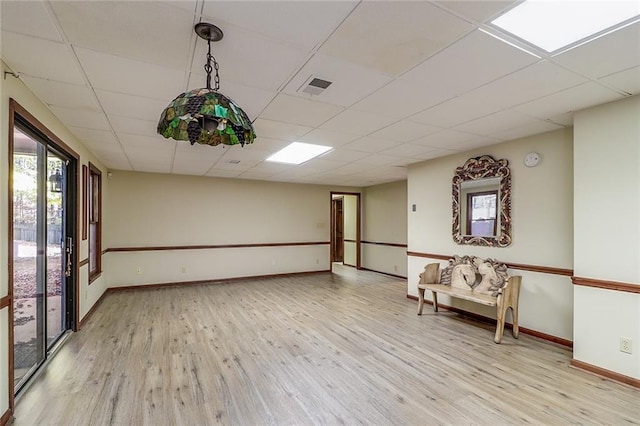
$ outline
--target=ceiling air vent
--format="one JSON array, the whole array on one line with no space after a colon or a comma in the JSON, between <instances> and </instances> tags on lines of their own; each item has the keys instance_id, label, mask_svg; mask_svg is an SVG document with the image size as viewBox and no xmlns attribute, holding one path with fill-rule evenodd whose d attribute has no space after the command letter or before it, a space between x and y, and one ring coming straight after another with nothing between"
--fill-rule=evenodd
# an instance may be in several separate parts
<instances>
[{"instance_id":1,"label":"ceiling air vent","mask_svg":"<svg viewBox=\"0 0 640 426\"><path fill-rule=\"evenodd\" d=\"M300 87L299 92L305 93L313 96L317 96L319 95L332 84L332 82L312 76Z\"/></svg>"},{"instance_id":2,"label":"ceiling air vent","mask_svg":"<svg viewBox=\"0 0 640 426\"><path fill-rule=\"evenodd\" d=\"M241 160L231 159L227 161L227 164L239 164Z\"/></svg>"}]
</instances>

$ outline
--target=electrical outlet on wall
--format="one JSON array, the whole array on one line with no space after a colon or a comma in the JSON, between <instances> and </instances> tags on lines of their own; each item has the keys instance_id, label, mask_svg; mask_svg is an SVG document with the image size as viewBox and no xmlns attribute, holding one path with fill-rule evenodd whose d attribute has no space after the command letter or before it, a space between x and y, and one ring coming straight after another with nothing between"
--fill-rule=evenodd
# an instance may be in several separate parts
<instances>
[{"instance_id":1,"label":"electrical outlet on wall","mask_svg":"<svg viewBox=\"0 0 640 426\"><path fill-rule=\"evenodd\" d=\"M632 339L624 337L620 337L620 350L621 352L631 354L632 352Z\"/></svg>"}]
</instances>

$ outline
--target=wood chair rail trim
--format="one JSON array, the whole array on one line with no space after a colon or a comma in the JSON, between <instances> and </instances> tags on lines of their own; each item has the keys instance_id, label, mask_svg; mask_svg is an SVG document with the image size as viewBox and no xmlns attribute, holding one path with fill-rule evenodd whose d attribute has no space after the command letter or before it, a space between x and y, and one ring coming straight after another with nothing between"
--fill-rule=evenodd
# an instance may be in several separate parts
<instances>
[{"instance_id":1,"label":"wood chair rail trim","mask_svg":"<svg viewBox=\"0 0 640 426\"><path fill-rule=\"evenodd\" d=\"M7 409L0 419L0 426L4 426L8 424L12 417L12 413L10 409Z\"/></svg>"},{"instance_id":2,"label":"wood chair rail trim","mask_svg":"<svg viewBox=\"0 0 640 426\"><path fill-rule=\"evenodd\" d=\"M362 243L365 244L377 245L402 248L407 248L407 244L397 243L393 243L374 241L367 241L363 240Z\"/></svg>"},{"instance_id":3,"label":"wood chair rail trim","mask_svg":"<svg viewBox=\"0 0 640 426\"><path fill-rule=\"evenodd\" d=\"M619 291L640 294L640 284L634 284L621 282L602 280L590 278L572 276L572 283L575 285L598 288L609 290Z\"/></svg>"},{"instance_id":4,"label":"wood chair rail trim","mask_svg":"<svg viewBox=\"0 0 640 426\"><path fill-rule=\"evenodd\" d=\"M552 267L538 265L522 264L520 263L504 262L508 268L533 272L537 272L572 277L574 272L572 269ZM453 255L447 255L407 251L407 256L444 260L448 260L454 257Z\"/></svg>"},{"instance_id":5,"label":"wood chair rail trim","mask_svg":"<svg viewBox=\"0 0 640 426\"><path fill-rule=\"evenodd\" d=\"M0 309L2 309L10 306L11 305L12 299L11 295L8 295L1 298L0 299Z\"/></svg>"},{"instance_id":6,"label":"wood chair rail trim","mask_svg":"<svg viewBox=\"0 0 640 426\"><path fill-rule=\"evenodd\" d=\"M226 244L224 245L198 245L164 246L149 246L127 247L112 247L105 250L105 252L123 252L146 251L196 250L209 249L247 248L266 247L306 246L319 245L329 245L330 241L318 241L314 242L289 242L267 243Z\"/></svg>"}]
</instances>

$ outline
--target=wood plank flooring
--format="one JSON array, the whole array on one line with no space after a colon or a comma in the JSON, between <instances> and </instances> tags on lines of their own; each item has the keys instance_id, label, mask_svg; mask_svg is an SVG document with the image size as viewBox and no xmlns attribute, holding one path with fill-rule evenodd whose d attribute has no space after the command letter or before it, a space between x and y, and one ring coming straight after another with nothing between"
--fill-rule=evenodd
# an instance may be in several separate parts
<instances>
[{"instance_id":1,"label":"wood plank flooring","mask_svg":"<svg viewBox=\"0 0 640 426\"><path fill-rule=\"evenodd\" d=\"M377 425L498 424L640 424L640 390L568 367L572 355L568 349L523 335L516 341L508 332L500 345L493 344L493 329L445 311L417 316L417 303L406 298L406 283L377 273L339 267L331 274L243 281L224 284L133 290L109 294L81 331L69 339L16 406L14 425L248 425L373 424Z\"/></svg>"}]
</instances>

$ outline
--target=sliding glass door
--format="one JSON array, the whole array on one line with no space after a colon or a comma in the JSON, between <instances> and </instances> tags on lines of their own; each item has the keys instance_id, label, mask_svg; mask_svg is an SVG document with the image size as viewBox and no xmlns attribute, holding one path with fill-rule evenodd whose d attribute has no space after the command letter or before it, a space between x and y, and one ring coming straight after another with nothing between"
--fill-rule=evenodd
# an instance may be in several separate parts
<instances>
[{"instance_id":1,"label":"sliding glass door","mask_svg":"<svg viewBox=\"0 0 640 426\"><path fill-rule=\"evenodd\" d=\"M18 393L36 370L46 359L54 345L64 333L72 327L73 309L73 272L72 263L73 235L69 212L73 209L70 197L73 187L68 165L73 160L50 143L46 137L19 120L14 123L13 140L12 188L13 198L13 276L12 282L13 304L13 361L14 393Z\"/></svg>"}]
</instances>

